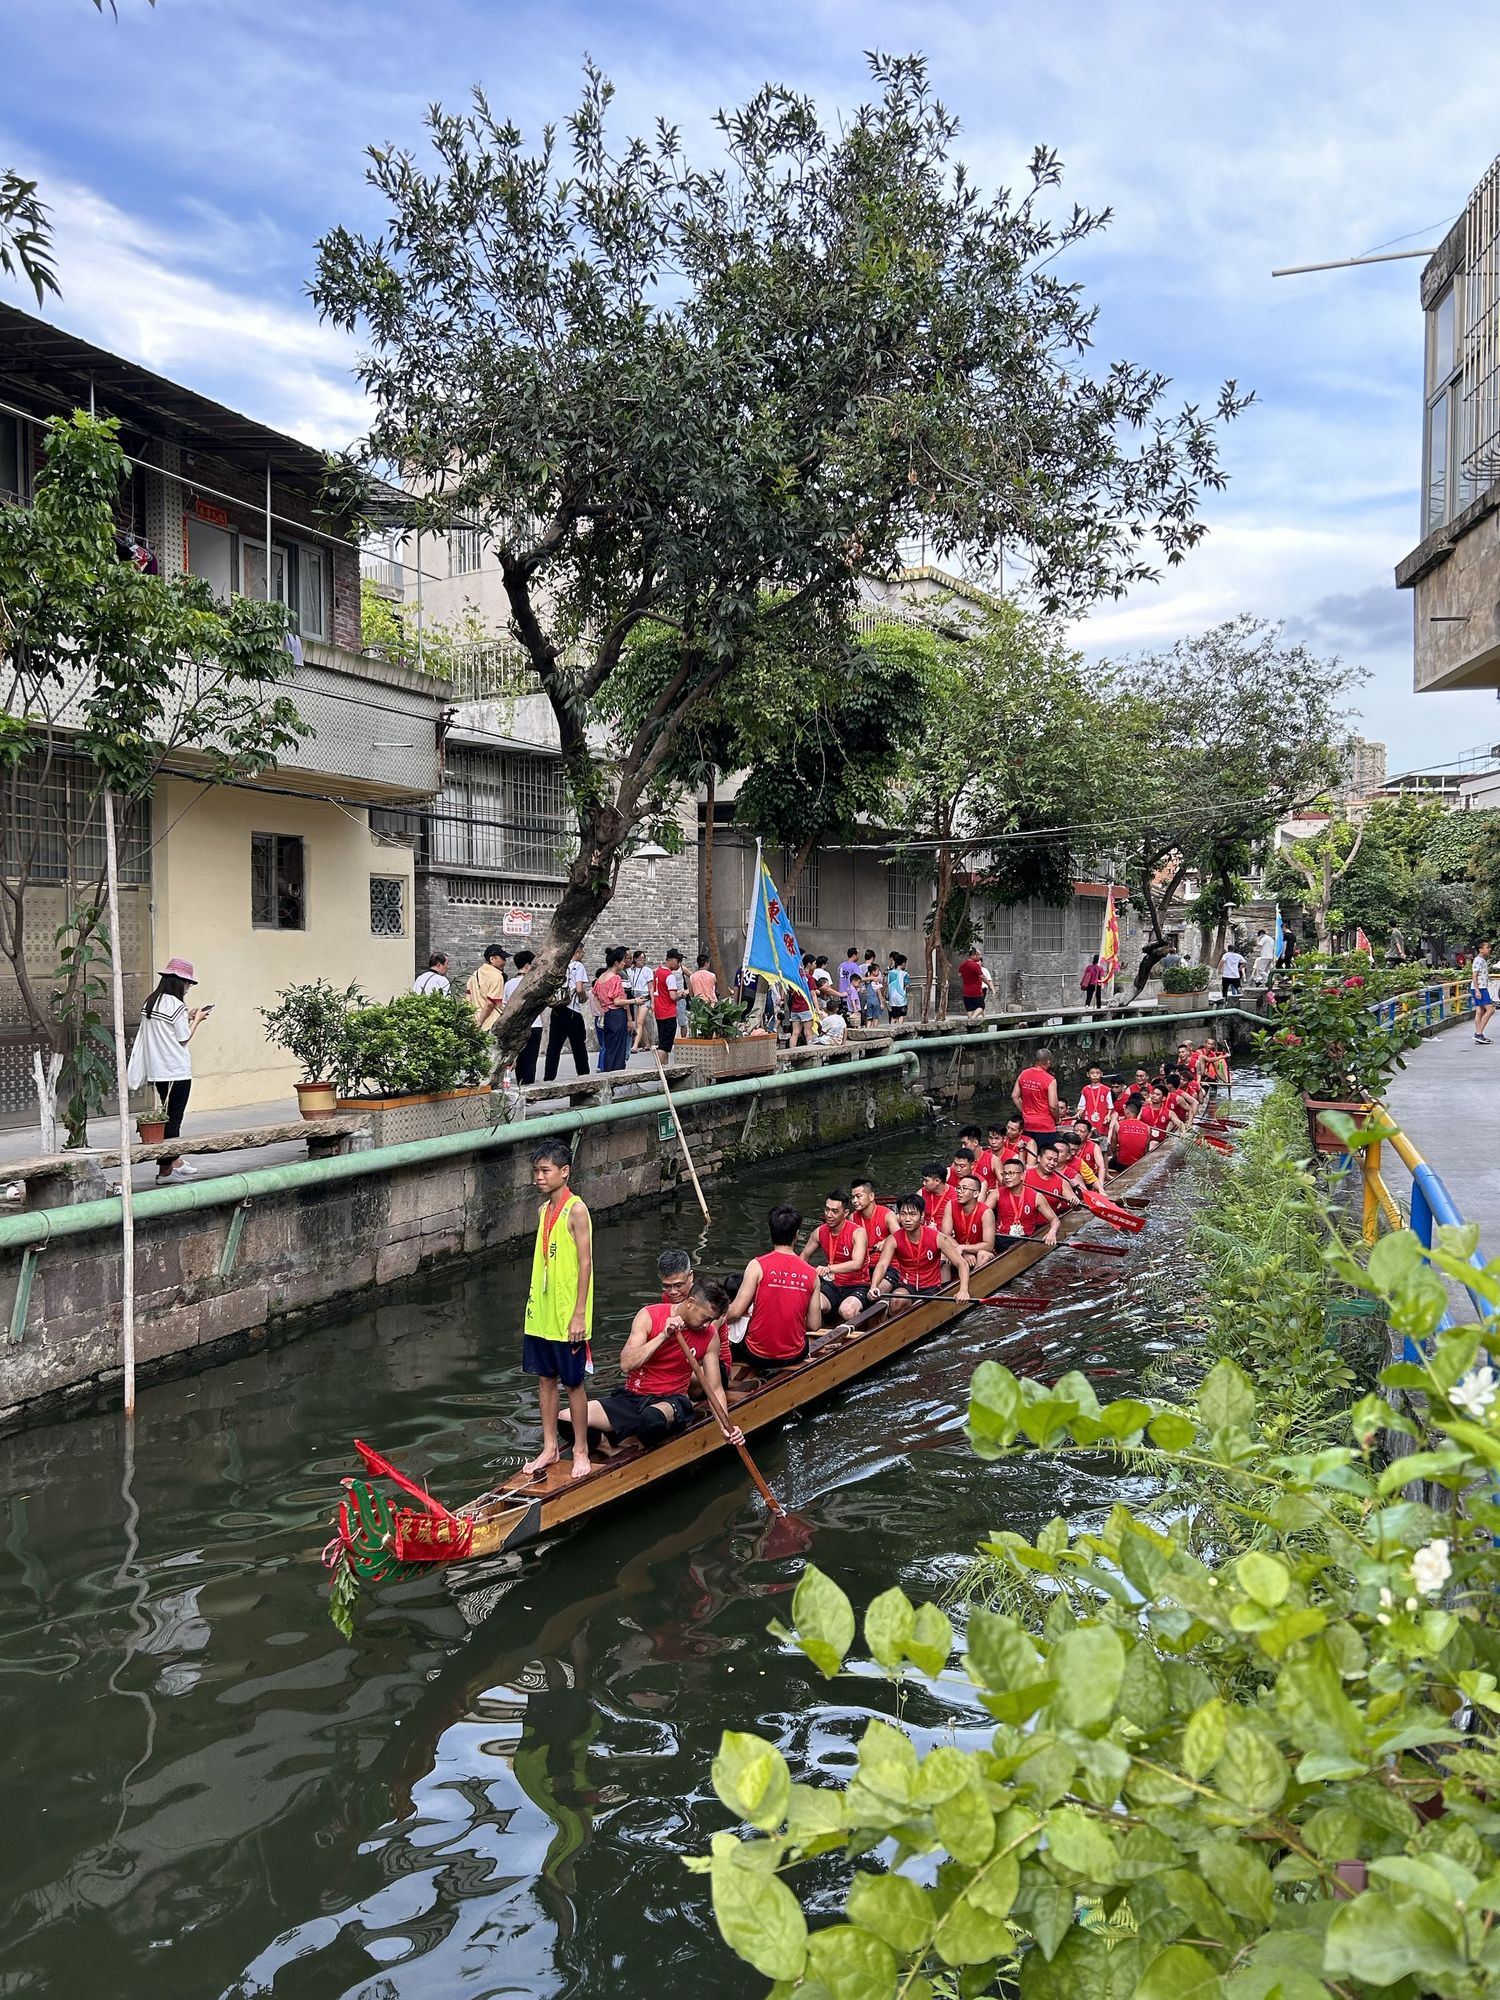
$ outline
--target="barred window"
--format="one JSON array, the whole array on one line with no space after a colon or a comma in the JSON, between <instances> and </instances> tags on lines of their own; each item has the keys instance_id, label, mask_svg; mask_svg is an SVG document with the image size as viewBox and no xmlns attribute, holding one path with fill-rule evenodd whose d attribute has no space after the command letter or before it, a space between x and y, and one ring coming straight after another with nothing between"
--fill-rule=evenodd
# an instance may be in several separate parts
<instances>
[{"instance_id":1,"label":"barred window","mask_svg":"<svg viewBox=\"0 0 1500 2000\"><path fill-rule=\"evenodd\" d=\"M444 787L424 825L423 860L437 868L469 867L511 875L563 877L573 836L568 791L559 758L519 753L470 752L456 745L449 750Z\"/></svg>"},{"instance_id":2,"label":"barred window","mask_svg":"<svg viewBox=\"0 0 1500 2000\"><path fill-rule=\"evenodd\" d=\"M372 937L399 938L406 936L406 883L404 877L370 876L370 926Z\"/></svg>"},{"instance_id":3,"label":"barred window","mask_svg":"<svg viewBox=\"0 0 1500 2000\"><path fill-rule=\"evenodd\" d=\"M919 886L919 879L903 862L896 862L887 867L888 910L887 915L887 928L892 931L911 931L917 929Z\"/></svg>"},{"instance_id":4,"label":"barred window","mask_svg":"<svg viewBox=\"0 0 1500 2000\"><path fill-rule=\"evenodd\" d=\"M1067 906L1057 906L1034 900L1031 905L1031 943L1034 950L1061 950L1067 947Z\"/></svg>"},{"instance_id":5,"label":"barred window","mask_svg":"<svg viewBox=\"0 0 1500 2000\"><path fill-rule=\"evenodd\" d=\"M447 537L449 577L476 573L481 567L481 534L478 528L451 529Z\"/></svg>"},{"instance_id":6,"label":"barred window","mask_svg":"<svg viewBox=\"0 0 1500 2000\"><path fill-rule=\"evenodd\" d=\"M251 837L251 926L281 930L306 930L306 918L304 841L301 837L254 832Z\"/></svg>"},{"instance_id":7,"label":"barred window","mask_svg":"<svg viewBox=\"0 0 1500 2000\"><path fill-rule=\"evenodd\" d=\"M993 951L1010 952L1014 947L1014 910L1012 905L991 905L984 927L987 946Z\"/></svg>"},{"instance_id":8,"label":"barred window","mask_svg":"<svg viewBox=\"0 0 1500 2000\"><path fill-rule=\"evenodd\" d=\"M794 927L816 928L819 924L819 856L815 850L809 856L793 891L787 899L787 909ZM782 857L782 885L786 883L795 864L796 857L792 850L783 848Z\"/></svg>"},{"instance_id":9,"label":"barred window","mask_svg":"<svg viewBox=\"0 0 1500 2000\"><path fill-rule=\"evenodd\" d=\"M96 770L79 760L55 754L48 765L40 754L24 757L0 785L0 813L4 820L0 869L14 879L30 855L30 881L39 884L88 884L101 880L105 871L103 815ZM118 856L119 880L125 887L151 884L151 823L149 803L143 801L130 805L128 822L121 827Z\"/></svg>"},{"instance_id":10,"label":"barred window","mask_svg":"<svg viewBox=\"0 0 1500 2000\"><path fill-rule=\"evenodd\" d=\"M465 876L447 876L442 885L448 902L474 907L507 909L514 907L546 912L557 909L561 899L561 885L530 882L509 878Z\"/></svg>"}]
</instances>

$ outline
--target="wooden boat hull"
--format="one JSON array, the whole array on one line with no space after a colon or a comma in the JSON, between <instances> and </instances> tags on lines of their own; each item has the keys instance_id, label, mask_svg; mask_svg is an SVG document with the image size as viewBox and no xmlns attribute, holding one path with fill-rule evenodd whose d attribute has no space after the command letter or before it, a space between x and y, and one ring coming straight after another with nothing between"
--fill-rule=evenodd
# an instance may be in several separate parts
<instances>
[{"instance_id":1,"label":"wooden boat hull","mask_svg":"<svg viewBox=\"0 0 1500 2000\"><path fill-rule=\"evenodd\" d=\"M414 1507L395 1510L395 1555L403 1563L446 1564L490 1558L520 1548L731 1447L707 1411L686 1428L649 1450L631 1441L576 1481L567 1462L552 1467L536 1482L519 1473L446 1520ZM820 1399L951 1323L974 1304L991 1297L1049 1254L1049 1245L1033 1239L1016 1242L970 1278L970 1301L958 1300L951 1285L929 1297L873 1307L855 1325L825 1332L806 1361L765 1380L731 1384L728 1400L734 1419L747 1436ZM1059 1245L1097 1218L1081 1209L1062 1218ZM1127 1187L1162 1156L1156 1153L1121 1175L1116 1186Z\"/></svg>"}]
</instances>

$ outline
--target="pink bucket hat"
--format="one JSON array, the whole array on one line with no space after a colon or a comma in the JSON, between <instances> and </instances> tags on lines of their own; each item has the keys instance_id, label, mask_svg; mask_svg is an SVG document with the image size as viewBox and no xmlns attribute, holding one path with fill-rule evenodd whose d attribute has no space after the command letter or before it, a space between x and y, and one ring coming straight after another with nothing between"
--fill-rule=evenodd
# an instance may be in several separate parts
<instances>
[{"instance_id":1,"label":"pink bucket hat","mask_svg":"<svg viewBox=\"0 0 1500 2000\"><path fill-rule=\"evenodd\" d=\"M192 963L177 957L172 957L161 970L159 976L163 977L170 976L181 978L190 985L197 983Z\"/></svg>"}]
</instances>

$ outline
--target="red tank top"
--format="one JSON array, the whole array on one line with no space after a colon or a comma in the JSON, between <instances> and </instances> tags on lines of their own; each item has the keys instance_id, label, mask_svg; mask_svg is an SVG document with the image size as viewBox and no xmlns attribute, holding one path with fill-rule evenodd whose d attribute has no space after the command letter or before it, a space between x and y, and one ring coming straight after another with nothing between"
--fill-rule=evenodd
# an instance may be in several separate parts
<instances>
[{"instance_id":1,"label":"red tank top","mask_svg":"<svg viewBox=\"0 0 1500 2000\"><path fill-rule=\"evenodd\" d=\"M1153 1129L1139 1118L1124 1118L1118 1124L1116 1140L1116 1156L1122 1166L1133 1165L1146 1155L1150 1145Z\"/></svg>"},{"instance_id":2,"label":"red tank top","mask_svg":"<svg viewBox=\"0 0 1500 2000\"><path fill-rule=\"evenodd\" d=\"M1034 1169L1026 1177L1024 1187L1033 1193L1041 1193L1056 1210L1066 1204L1068 1192L1066 1182L1058 1171L1045 1175Z\"/></svg>"},{"instance_id":3,"label":"red tank top","mask_svg":"<svg viewBox=\"0 0 1500 2000\"><path fill-rule=\"evenodd\" d=\"M917 1241L913 1243L904 1230L897 1229L892 1267L902 1282L916 1290L931 1290L940 1288L943 1281L941 1252L938 1247L938 1230L927 1223L920 1229Z\"/></svg>"},{"instance_id":4,"label":"red tank top","mask_svg":"<svg viewBox=\"0 0 1500 2000\"><path fill-rule=\"evenodd\" d=\"M955 1207L950 1216L949 1232L957 1243L967 1246L982 1245L984 1234L983 1227L986 1211L982 1203L977 1201L972 1212L966 1216L961 1206Z\"/></svg>"},{"instance_id":5,"label":"red tank top","mask_svg":"<svg viewBox=\"0 0 1500 2000\"><path fill-rule=\"evenodd\" d=\"M1171 1114L1165 1102L1160 1105L1148 1104L1141 1109L1140 1120L1150 1130L1158 1134L1166 1132L1170 1125Z\"/></svg>"},{"instance_id":6,"label":"red tank top","mask_svg":"<svg viewBox=\"0 0 1500 2000\"><path fill-rule=\"evenodd\" d=\"M984 1188L993 1189L998 1185L998 1173L995 1155L992 1149L985 1149L980 1151L975 1160L974 1169L978 1175Z\"/></svg>"},{"instance_id":7,"label":"red tank top","mask_svg":"<svg viewBox=\"0 0 1500 2000\"><path fill-rule=\"evenodd\" d=\"M947 1229L950 1211L957 1205L951 1189L945 1187L942 1191L933 1192L923 1189L925 1221L937 1228Z\"/></svg>"},{"instance_id":8,"label":"red tank top","mask_svg":"<svg viewBox=\"0 0 1500 2000\"><path fill-rule=\"evenodd\" d=\"M1028 1236L1038 1233L1041 1227L1041 1220L1034 1192L1028 1184L1017 1191L1002 1186L998 1193L996 1207L996 1236Z\"/></svg>"},{"instance_id":9,"label":"red tank top","mask_svg":"<svg viewBox=\"0 0 1500 2000\"><path fill-rule=\"evenodd\" d=\"M1049 1108L1050 1094L1055 1079L1049 1070L1034 1065L1022 1071L1018 1078L1023 1124L1028 1132L1053 1131L1054 1127L1054 1115Z\"/></svg>"},{"instance_id":10,"label":"red tank top","mask_svg":"<svg viewBox=\"0 0 1500 2000\"><path fill-rule=\"evenodd\" d=\"M808 1305L819 1278L813 1267L789 1250L777 1249L759 1256L761 1276L751 1308L745 1344L748 1351L764 1359L786 1359L799 1355L805 1343Z\"/></svg>"},{"instance_id":11,"label":"red tank top","mask_svg":"<svg viewBox=\"0 0 1500 2000\"><path fill-rule=\"evenodd\" d=\"M1102 1083L1097 1085L1086 1085L1081 1094L1080 1102L1083 1115L1094 1130L1101 1130L1108 1124L1114 1101L1110 1087Z\"/></svg>"},{"instance_id":12,"label":"red tank top","mask_svg":"<svg viewBox=\"0 0 1500 2000\"><path fill-rule=\"evenodd\" d=\"M688 1393L692 1380L691 1371L675 1339L669 1336L644 1363L627 1374L625 1387L632 1393L665 1396ZM720 1335L717 1323L699 1329L681 1328L683 1338L700 1363ZM675 1304L661 1302L647 1307L652 1337L661 1332L678 1308Z\"/></svg>"},{"instance_id":13,"label":"red tank top","mask_svg":"<svg viewBox=\"0 0 1500 2000\"><path fill-rule=\"evenodd\" d=\"M869 1283L880 1250L887 1238L895 1232L898 1226L895 1215L889 1208L876 1204L867 1215L856 1215L856 1219L865 1226L867 1239L867 1255L865 1269L856 1282Z\"/></svg>"},{"instance_id":14,"label":"red tank top","mask_svg":"<svg viewBox=\"0 0 1500 2000\"><path fill-rule=\"evenodd\" d=\"M816 1239L823 1252L828 1264L845 1264L851 1259L856 1223L847 1217L835 1233L825 1224L820 1225L816 1234ZM853 1282L853 1278L847 1278L842 1282Z\"/></svg>"}]
</instances>

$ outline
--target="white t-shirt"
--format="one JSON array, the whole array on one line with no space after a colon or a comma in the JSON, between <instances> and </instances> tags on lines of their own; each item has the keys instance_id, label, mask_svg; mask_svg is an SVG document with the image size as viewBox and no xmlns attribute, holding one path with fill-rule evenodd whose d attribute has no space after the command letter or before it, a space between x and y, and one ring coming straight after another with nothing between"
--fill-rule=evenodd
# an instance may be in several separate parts
<instances>
[{"instance_id":1,"label":"white t-shirt","mask_svg":"<svg viewBox=\"0 0 1500 2000\"><path fill-rule=\"evenodd\" d=\"M830 1014L824 1017L823 1031L814 1037L814 1044L819 1045L841 1045L846 1041L847 1027L845 1017L841 1014Z\"/></svg>"},{"instance_id":2,"label":"white t-shirt","mask_svg":"<svg viewBox=\"0 0 1500 2000\"><path fill-rule=\"evenodd\" d=\"M410 989L413 993L422 995L435 994L449 995L451 989L448 977L432 969L427 969L415 977Z\"/></svg>"},{"instance_id":3,"label":"white t-shirt","mask_svg":"<svg viewBox=\"0 0 1500 2000\"><path fill-rule=\"evenodd\" d=\"M145 1081L154 1083L190 1079L192 1072L188 1042L191 1031L187 1007L182 999L164 994L158 1000L152 1013L142 1018L137 1039Z\"/></svg>"},{"instance_id":4,"label":"white t-shirt","mask_svg":"<svg viewBox=\"0 0 1500 2000\"><path fill-rule=\"evenodd\" d=\"M1239 979L1243 977L1245 962L1243 955L1234 949L1225 951L1220 962L1219 972L1222 979Z\"/></svg>"},{"instance_id":5,"label":"white t-shirt","mask_svg":"<svg viewBox=\"0 0 1500 2000\"><path fill-rule=\"evenodd\" d=\"M568 963L565 983L568 1004L573 1011L581 1015L586 1011L590 985L587 968L583 962L575 958Z\"/></svg>"},{"instance_id":6,"label":"white t-shirt","mask_svg":"<svg viewBox=\"0 0 1500 2000\"><path fill-rule=\"evenodd\" d=\"M1477 954L1471 962L1471 984L1475 991L1487 989L1489 985L1490 973L1490 962L1488 958Z\"/></svg>"},{"instance_id":7,"label":"white t-shirt","mask_svg":"<svg viewBox=\"0 0 1500 2000\"><path fill-rule=\"evenodd\" d=\"M505 981L502 998L504 1005L508 1006L516 989L518 988L522 981L523 974L514 974ZM529 966L526 970L530 970Z\"/></svg>"}]
</instances>

